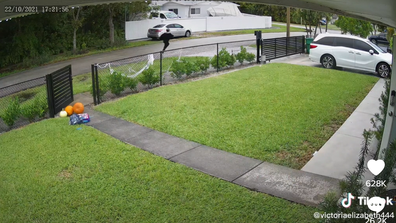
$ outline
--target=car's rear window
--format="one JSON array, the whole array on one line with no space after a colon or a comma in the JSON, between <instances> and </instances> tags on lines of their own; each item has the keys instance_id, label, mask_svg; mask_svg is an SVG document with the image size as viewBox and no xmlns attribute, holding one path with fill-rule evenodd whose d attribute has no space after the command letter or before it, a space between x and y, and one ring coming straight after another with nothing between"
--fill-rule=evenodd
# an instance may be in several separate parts
<instances>
[{"instance_id":1,"label":"car's rear window","mask_svg":"<svg viewBox=\"0 0 396 223\"><path fill-rule=\"evenodd\" d=\"M154 28L161 28L165 26L165 24L160 24L153 27Z\"/></svg>"},{"instance_id":2,"label":"car's rear window","mask_svg":"<svg viewBox=\"0 0 396 223\"><path fill-rule=\"evenodd\" d=\"M322 38L314 42L315 43L319 44L332 46L334 42L334 37L326 37Z\"/></svg>"}]
</instances>

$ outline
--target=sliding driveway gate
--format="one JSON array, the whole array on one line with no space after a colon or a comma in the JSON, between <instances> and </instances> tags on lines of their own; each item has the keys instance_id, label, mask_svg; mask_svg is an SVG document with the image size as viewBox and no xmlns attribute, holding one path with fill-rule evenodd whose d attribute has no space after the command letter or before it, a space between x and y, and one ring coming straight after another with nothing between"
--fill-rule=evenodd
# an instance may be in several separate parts
<instances>
[{"instance_id":1,"label":"sliding driveway gate","mask_svg":"<svg viewBox=\"0 0 396 223\"><path fill-rule=\"evenodd\" d=\"M262 62L269 61L273 59L275 59L292 55L304 53L305 45L305 37L303 36L296 36L294 37L284 37L280 38L262 39L261 48L261 58Z\"/></svg>"}]
</instances>

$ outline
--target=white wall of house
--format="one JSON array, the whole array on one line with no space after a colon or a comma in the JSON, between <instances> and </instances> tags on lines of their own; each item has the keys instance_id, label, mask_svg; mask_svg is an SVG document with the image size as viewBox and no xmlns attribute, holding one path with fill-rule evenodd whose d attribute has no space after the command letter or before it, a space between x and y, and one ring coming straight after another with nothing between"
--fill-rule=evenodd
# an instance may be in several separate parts
<instances>
[{"instance_id":1,"label":"white wall of house","mask_svg":"<svg viewBox=\"0 0 396 223\"><path fill-rule=\"evenodd\" d=\"M170 11L170 9L176 9L178 10L177 14L182 18L188 18L188 16L189 6L186 6L171 2L164 4L161 8L162 11Z\"/></svg>"},{"instance_id":2,"label":"white wall of house","mask_svg":"<svg viewBox=\"0 0 396 223\"><path fill-rule=\"evenodd\" d=\"M195 5L183 5L172 2L170 2L161 6L161 11L169 11L172 9L177 9L177 14L182 18L189 18L206 17L210 14L206 11L210 8L219 5L219 3L215 2L204 2L198 3ZM200 13L198 14L193 14L189 13L191 10L191 8L199 8Z\"/></svg>"},{"instance_id":3,"label":"white wall of house","mask_svg":"<svg viewBox=\"0 0 396 223\"><path fill-rule=\"evenodd\" d=\"M125 36L126 40L131 40L147 38L147 33L148 29L156 25L163 23L165 24L176 23L180 24L192 30L192 35L194 35L194 32L213 31L235 30L242 29L255 29L270 28L272 25L272 18L269 16L245 16L239 17L227 16L225 17L209 17L201 18L179 19L166 20L162 19L152 19L137 21L129 21L125 23Z\"/></svg>"}]
</instances>

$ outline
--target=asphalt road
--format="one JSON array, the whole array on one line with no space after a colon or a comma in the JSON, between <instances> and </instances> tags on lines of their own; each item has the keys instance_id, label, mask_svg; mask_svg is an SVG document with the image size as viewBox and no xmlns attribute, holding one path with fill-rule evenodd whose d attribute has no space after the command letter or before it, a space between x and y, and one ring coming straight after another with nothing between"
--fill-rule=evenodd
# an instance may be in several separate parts
<instances>
[{"instance_id":1,"label":"asphalt road","mask_svg":"<svg viewBox=\"0 0 396 223\"><path fill-rule=\"evenodd\" d=\"M73 75L83 74L91 71L91 64L100 63L117 60L130 57L148 54L158 52L162 50L163 44L160 40L157 44L151 45L131 48L87 56L51 64L34 68L0 78L0 88L12 85L21 82L44 76L54 71L70 64L72 65L72 71ZM222 36L196 39L171 41L167 50L200 45L247 40L255 40L254 33L246 35ZM269 38L284 37L286 33L269 33L263 35L263 38ZM293 36L304 35L303 31L302 32L292 33Z\"/></svg>"},{"instance_id":2,"label":"asphalt road","mask_svg":"<svg viewBox=\"0 0 396 223\"><path fill-rule=\"evenodd\" d=\"M42 77L54 71L70 64L72 65L72 71L73 75L77 75L87 73L91 71L91 64L107 62L131 57L153 53L157 53L162 50L163 44L160 40L157 44L146 46L137 47L92 55L60 62L34 68L0 78L0 88L36 78ZM207 44L224 43L238 41L250 40L254 41L255 39L254 33L250 34L227 36L222 36L187 40L179 39L176 41L171 41L167 50L177 49L179 48L203 45ZM287 33L281 32L283 33L264 33L263 36L264 39L270 38L285 37ZM290 36L297 36L306 35L306 32L292 32Z\"/></svg>"}]
</instances>

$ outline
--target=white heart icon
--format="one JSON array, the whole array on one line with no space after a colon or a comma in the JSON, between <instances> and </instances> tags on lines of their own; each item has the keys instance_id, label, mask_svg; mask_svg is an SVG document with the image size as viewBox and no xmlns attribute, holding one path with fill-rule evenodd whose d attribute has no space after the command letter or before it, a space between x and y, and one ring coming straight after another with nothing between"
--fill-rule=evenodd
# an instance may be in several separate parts
<instances>
[{"instance_id":1,"label":"white heart icon","mask_svg":"<svg viewBox=\"0 0 396 223\"><path fill-rule=\"evenodd\" d=\"M385 166L385 164L383 160L374 160L372 159L368 161L367 165L369 170L376 176L381 173Z\"/></svg>"}]
</instances>

